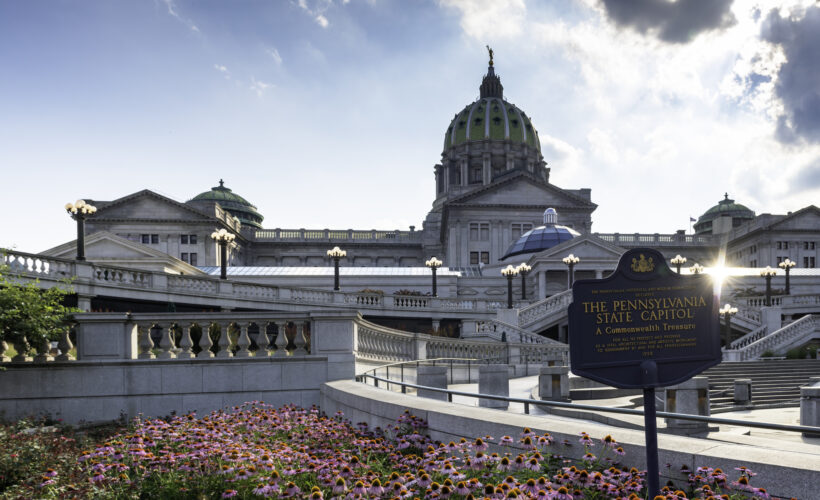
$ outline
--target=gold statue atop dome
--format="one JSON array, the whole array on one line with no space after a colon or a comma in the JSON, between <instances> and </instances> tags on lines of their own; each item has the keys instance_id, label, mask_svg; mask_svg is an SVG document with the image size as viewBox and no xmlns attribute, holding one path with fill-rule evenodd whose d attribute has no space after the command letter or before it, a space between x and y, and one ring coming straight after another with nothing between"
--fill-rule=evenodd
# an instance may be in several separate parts
<instances>
[{"instance_id":1,"label":"gold statue atop dome","mask_svg":"<svg viewBox=\"0 0 820 500\"><path fill-rule=\"evenodd\" d=\"M489 46L490 45L486 45L489 55L489 66L493 66L493 56L494 52L493 51Z\"/></svg>"}]
</instances>

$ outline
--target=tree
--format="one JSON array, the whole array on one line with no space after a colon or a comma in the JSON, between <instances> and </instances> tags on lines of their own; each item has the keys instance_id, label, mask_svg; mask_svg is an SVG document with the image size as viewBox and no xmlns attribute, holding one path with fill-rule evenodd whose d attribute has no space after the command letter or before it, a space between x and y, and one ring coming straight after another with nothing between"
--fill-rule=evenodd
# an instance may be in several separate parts
<instances>
[{"instance_id":1,"label":"tree","mask_svg":"<svg viewBox=\"0 0 820 500\"><path fill-rule=\"evenodd\" d=\"M72 314L81 311L77 308L64 306L66 296L71 294L70 281L65 282L66 287L55 286L47 289L39 289L36 282L23 284L13 279L8 266L0 263L0 340L14 345L18 353L24 355L33 347L38 347L52 340L58 340L60 336L72 324Z\"/></svg>"}]
</instances>

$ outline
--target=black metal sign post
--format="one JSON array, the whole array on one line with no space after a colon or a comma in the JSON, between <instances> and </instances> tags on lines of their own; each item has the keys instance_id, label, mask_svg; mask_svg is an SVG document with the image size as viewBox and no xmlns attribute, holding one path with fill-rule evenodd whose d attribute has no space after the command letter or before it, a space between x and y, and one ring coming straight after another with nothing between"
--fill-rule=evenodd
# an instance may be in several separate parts
<instances>
[{"instance_id":1,"label":"black metal sign post","mask_svg":"<svg viewBox=\"0 0 820 500\"><path fill-rule=\"evenodd\" d=\"M643 388L649 499L659 493L659 480L655 388L679 384L721 361L717 298L709 275L681 276L669 269L662 254L654 249L631 249L622 256L614 273L605 279L576 281L573 286L573 301L569 308L569 321L571 368L574 374L620 388Z\"/></svg>"}]
</instances>

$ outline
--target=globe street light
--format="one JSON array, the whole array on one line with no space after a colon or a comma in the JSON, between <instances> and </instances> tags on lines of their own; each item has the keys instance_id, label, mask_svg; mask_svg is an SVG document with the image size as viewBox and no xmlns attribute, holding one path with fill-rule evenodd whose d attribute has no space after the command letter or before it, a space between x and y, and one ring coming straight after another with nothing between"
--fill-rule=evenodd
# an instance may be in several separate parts
<instances>
[{"instance_id":1,"label":"globe street light","mask_svg":"<svg viewBox=\"0 0 820 500\"><path fill-rule=\"evenodd\" d=\"M220 278L224 280L227 279L227 245L234 240L236 236L232 233L223 228L213 232L211 236L220 246L220 251L221 271Z\"/></svg>"},{"instance_id":2,"label":"globe street light","mask_svg":"<svg viewBox=\"0 0 820 500\"><path fill-rule=\"evenodd\" d=\"M507 278L508 282L508 309L513 309L512 290L512 281L514 277L518 274L517 268L515 268L511 265L508 265L507 267L501 270L501 274Z\"/></svg>"},{"instance_id":3,"label":"globe street light","mask_svg":"<svg viewBox=\"0 0 820 500\"><path fill-rule=\"evenodd\" d=\"M796 265L796 263L788 258L778 264L779 267L785 270L786 281L785 282L785 294L790 296L790 269Z\"/></svg>"},{"instance_id":4,"label":"globe street light","mask_svg":"<svg viewBox=\"0 0 820 500\"><path fill-rule=\"evenodd\" d=\"M731 316L735 315L738 311L737 307L730 306L728 303L719 309L719 314L723 315L724 319L724 335L725 341L724 345L727 350L731 341L731 325L730 327Z\"/></svg>"},{"instance_id":5,"label":"globe street light","mask_svg":"<svg viewBox=\"0 0 820 500\"><path fill-rule=\"evenodd\" d=\"M428 260L425 263L426 266L431 269L432 273L432 296L437 298L437 290L436 273L438 268L442 266L442 261L433 256Z\"/></svg>"},{"instance_id":6,"label":"globe street light","mask_svg":"<svg viewBox=\"0 0 820 500\"><path fill-rule=\"evenodd\" d=\"M766 279L766 306L771 306L771 281L772 277L776 275L776 270L768 266L766 268L760 271L760 275Z\"/></svg>"},{"instance_id":7,"label":"globe street light","mask_svg":"<svg viewBox=\"0 0 820 500\"><path fill-rule=\"evenodd\" d=\"M678 254L675 257L671 259L671 263L676 266L676 271L679 275L680 273L682 264L686 263L687 259Z\"/></svg>"},{"instance_id":8,"label":"globe street light","mask_svg":"<svg viewBox=\"0 0 820 500\"><path fill-rule=\"evenodd\" d=\"M339 274L339 259L346 257L346 251L342 250L337 246L332 249L327 251L327 255L334 260L334 291L340 291Z\"/></svg>"},{"instance_id":9,"label":"globe street light","mask_svg":"<svg viewBox=\"0 0 820 500\"><path fill-rule=\"evenodd\" d=\"M568 289L571 289L574 282L574 267L581 259L571 254L561 260L568 266Z\"/></svg>"},{"instance_id":10,"label":"globe street light","mask_svg":"<svg viewBox=\"0 0 820 500\"><path fill-rule=\"evenodd\" d=\"M73 204L68 202L65 206L65 209L71 217L77 221L77 255L76 260L81 261L85 261L84 242L84 224L86 216L92 215L98 211L96 207L87 203L83 200L78 200Z\"/></svg>"},{"instance_id":11,"label":"globe street light","mask_svg":"<svg viewBox=\"0 0 820 500\"><path fill-rule=\"evenodd\" d=\"M702 273L704 268L700 264L696 263L689 267L690 274L693 274L698 275Z\"/></svg>"},{"instance_id":12,"label":"globe street light","mask_svg":"<svg viewBox=\"0 0 820 500\"><path fill-rule=\"evenodd\" d=\"M528 272L533 268L525 263L521 263L517 268L518 273L521 275L522 283L522 300L527 300L526 293L526 276Z\"/></svg>"}]
</instances>

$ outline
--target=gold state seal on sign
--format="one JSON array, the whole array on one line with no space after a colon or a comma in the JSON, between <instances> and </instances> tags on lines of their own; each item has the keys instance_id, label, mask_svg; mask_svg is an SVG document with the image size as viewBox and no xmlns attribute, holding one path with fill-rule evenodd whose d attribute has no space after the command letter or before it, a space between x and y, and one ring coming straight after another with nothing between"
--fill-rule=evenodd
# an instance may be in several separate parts
<instances>
[{"instance_id":1,"label":"gold state seal on sign","mask_svg":"<svg viewBox=\"0 0 820 500\"><path fill-rule=\"evenodd\" d=\"M651 256L647 260L644 255L640 254L640 259L633 258L631 266L632 271L641 273L644 272L650 272L654 270L655 265Z\"/></svg>"}]
</instances>

